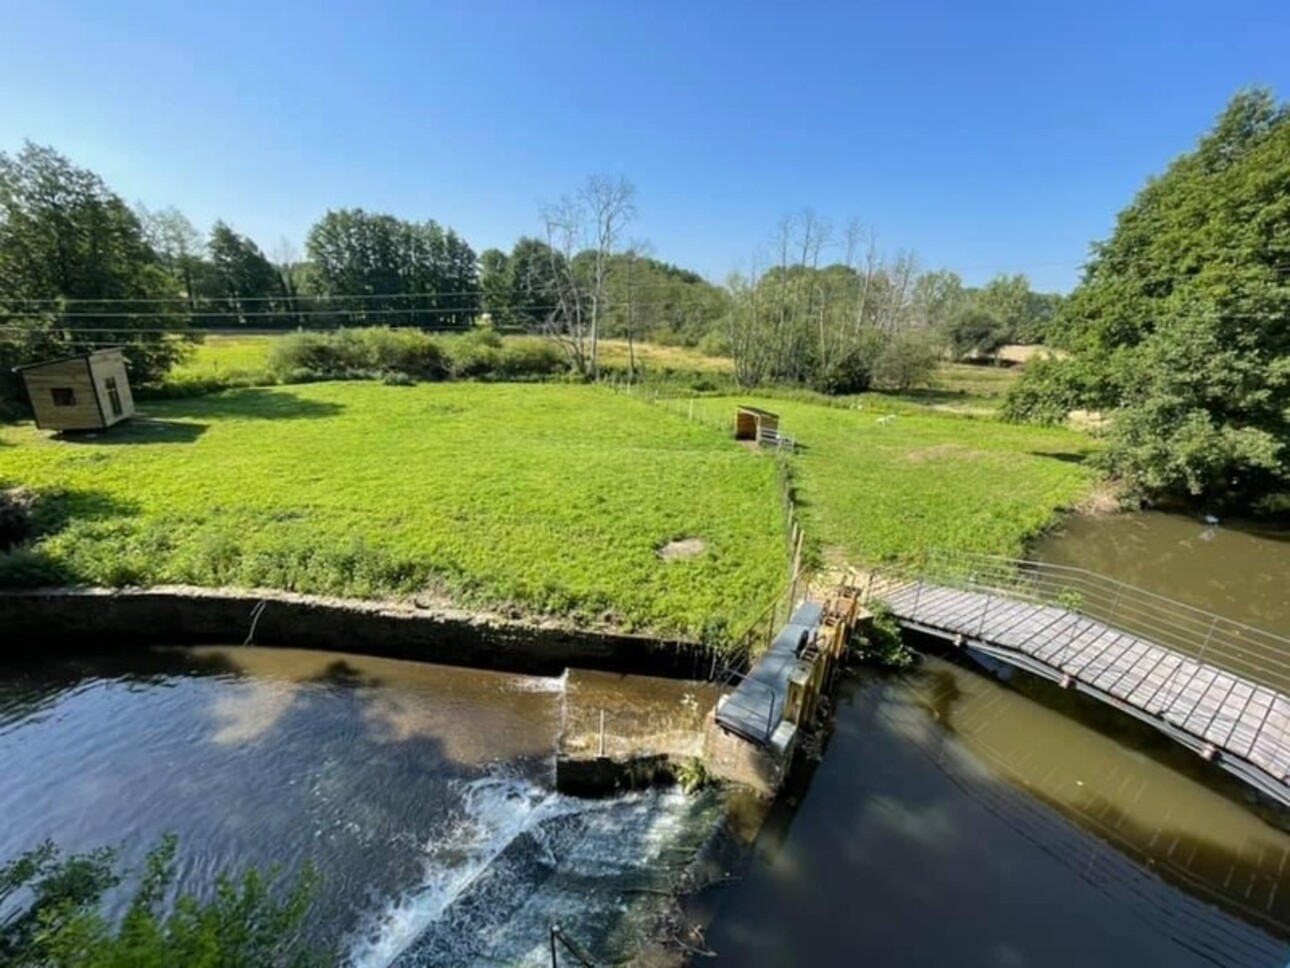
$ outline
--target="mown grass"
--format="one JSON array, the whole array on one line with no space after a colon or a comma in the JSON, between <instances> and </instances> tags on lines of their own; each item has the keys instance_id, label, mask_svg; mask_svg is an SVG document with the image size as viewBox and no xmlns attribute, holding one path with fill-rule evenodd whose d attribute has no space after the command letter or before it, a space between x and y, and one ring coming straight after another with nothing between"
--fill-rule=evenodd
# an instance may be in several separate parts
<instances>
[{"instance_id":1,"label":"mown grass","mask_svg":"<svg viewBox=\"0 0 1290 968\"><path fill-rule=\"evenodd\" d=\"M113 585L184 583L276 588L368 598L440 590L462 603L513 604L521 609L711 639L743 622L772 595L785 569L785 537L774 464L709 429L670 417L640 400L594 387L565 385L429 384L403 388L356 382L235 390L189 399L147 402L144 417L92 439L73 442L51 438L26 425L0 427L1 486L25 485L46 496L38 525L46 532L28 549L0 557L0 583L55 582ZM664 562L656 553L661 544L682 537L699 537L707 549L695 559Z\"/></svg>"},{"instance_id":2,"label":"mown grass","mask_svg":"<svg viewBox=\"0 0 1290 968\"><path fill-rule=\"evenodd\" d=\"M747 402L781 414L780 429L805 446L791 460L804 528L826 558L842 558L856 564L910 556L938 548L1008 555L1022 554L1026 541L1051 524L1059 511L1090 495L1097 476L1085 461L1098 446L1088 436L1064 429L1006 425L991 418L971 418L906 407L887 417L892 408L876 409L861 403L858 410L782 398L707 397L695 401L696 415L716 425L729 420L737 403Z\"/></svg>"}]
</instances>

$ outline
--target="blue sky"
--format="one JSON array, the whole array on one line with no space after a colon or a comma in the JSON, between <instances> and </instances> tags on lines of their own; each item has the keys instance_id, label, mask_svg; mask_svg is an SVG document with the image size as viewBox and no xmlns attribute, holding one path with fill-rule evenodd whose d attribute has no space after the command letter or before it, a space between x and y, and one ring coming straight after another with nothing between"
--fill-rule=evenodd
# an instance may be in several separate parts
<instances>
[{"instance_id":1,"label":"blue sky","mask_svg":"<svg viewBox=\"0 0 1290 968\"><path fill-rule=\"evenodd\" d=\"M640 215L631 235L652 241L657 256L718 277L748 261L781 215L805 206L840 222L856 215L873 227L884 247L913 249L927 267L949 266L976 283L999 271L1025 271L1039 288L1069 289L1092 239L1103 237L1143 180L1192 144L1238 87L1264 83L1290 99L1290 4L1279 2L1063 3L727 3L708 0L489 2L132 3L127 0L0 0L0 149L13 150L26 138L51 145L100 173L127 200L180 207L202 228L221 216L271 250L282 236L301 244L309 225L329 207L357 206L450 224L481 250L538 230L538 208L594 172L623 173L638 186Z\"/></svg>"}]
</instances>

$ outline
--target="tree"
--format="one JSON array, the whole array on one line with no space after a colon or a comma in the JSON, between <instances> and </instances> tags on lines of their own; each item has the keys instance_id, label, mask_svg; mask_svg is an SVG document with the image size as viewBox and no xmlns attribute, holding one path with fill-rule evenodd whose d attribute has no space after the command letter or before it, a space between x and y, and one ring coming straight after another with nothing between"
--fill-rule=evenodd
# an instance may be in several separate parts
<instances>
[{"instance_id":1,"label":"tree","mask_svg":"<svg viewBox=\"0 0 1290 968\"><path fill-rule=\"evenodd\" d=\"M5 328L0 343L0 368L8 395L19 393L8 371L12 366L57 353L76 353L109 344L123 345L133 381L141 385L157 380L186 351L187 343L162 331L181 330L188 322L183 290L149 244L138 216L93 173L76 166L52 149L28 143L17 155L0 154L0 304Z\"/></svg>"},{"instance_id":2,"label":"tree","mask_svg":"<svg viewBox=\"0 0 1290 968\"><path fill-rule=\"evenodd\" d=\"M202 255L204 244L200 234L183 213L173 206L152 212L141 202L136 204L136 211L145 239L156 254L161 265L187 297L190 314L196 310L196 300L200 294L198 281L208 276L208 266L203 265Z\"/></svg>"},{"instance_id":3,"label":"tree","mask_svg":"<svg viewBox=\"0 0 1290 968\"><path fill-rule=\"evenodd\" d=\"M946 330L951 353L957 359L976 357L993 357L1008 340L1010 329L999 317L982 308L974 307L963 311L951 321Z\"/></svg>"},{"instance_id":4,"label":"tree","mask_svg":"<svg viewBox=\"0 0 1290 968\"><path fill-rule=\"evenodd\" d=\"M1161 177L1152 179L1118 218L1112 237L1096 246L1080 284L1063 305L1053 326L1055 341L1072 351L1072 358L1024 376L1004 410L1013 419L1053 418L1057 402L1077 401L1112 414L1106 465L1140 495L1247 505L1290 486L1285 450L1290 438L1290 273L1290 108L1262 89L1238 94L1195 150L1175 160Z\"/></svg>"},{"instance_id":5,"label":"tree","mask_svg":"<svg viewBox=\"0 0 1290 968\"><path fill-rule=\"evenodd\" d=\"M636 215L634 186L624 178L593 174L578 191L542 208L553 303L542 329L566 350L574 369L593 380L600 374L598 349L602 322L607 306L607 280L610 263L620 243L623 230Z\"/></svg>"},{"instance_id":6,"label":"tree","mask_svg":"<svg viewBox=\"0 0 1290 968\"><path fill-rule=\"evenodd\" d=\"M459 235L431 220L419 224L356 208L330 211L309 230L306 246L310 262L309 284L315 296L332 297L333 323L413 325L468 325L480 307L478 265L474 251Z\"/></svg>"},{"instance_id":7,"label":"tree","mask_svg":"<svg viewBox=\"0 0 1290 968\"><path fill-rule=\"evenodd\" d=\"M512 320L512 283L507 254L496 248L491 248L482 252L479 257L479 271L482 307L484 312L488 313L494 326L509 324Z\"/></svg>"},{"instance_id":8,"label":"tree","mask_svg":"<svg viewBox=\"0 0 1290 968\"><path fill-rule=\"evenodd\" d=\"M208 245L212 274L210 321L215 324L255 324L271 326L282 322L280 315L286 308L287 302L281 275L252 240L235 232L224 221L217 221L213 227Z\"/></svg>"},{"instance_id":9,"label":"tree","mask_svg":"<svg viewBox=\"0 0 1290 968\"><path fill-rule=\"evenodd\" d=\"M915 256L905 251L886 258L877 249L876 238L857 221L850 222L842 237L843 263L822 264L835 236L828 222L807 211L781 219L772 237L773 262L769 268L729 278L726 333L734 361L736 380L746 387L769 381L806 384L826 393L858 393L877 385L901 390L927 380L935 363L934 328L958 301L962 286L952 272L919 273Z\"/></svg>"}]
</instances>

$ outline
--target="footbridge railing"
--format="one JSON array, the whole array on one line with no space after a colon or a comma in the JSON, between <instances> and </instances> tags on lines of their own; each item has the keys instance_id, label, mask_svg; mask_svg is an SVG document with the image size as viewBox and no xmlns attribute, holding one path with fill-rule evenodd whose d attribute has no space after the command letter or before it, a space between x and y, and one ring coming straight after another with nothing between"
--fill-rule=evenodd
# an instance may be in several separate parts
<instances>
[{"instance_id":1,"label":"footbridge railing","mask_svg":"<svg viewBox=\"0 0 1290 968\"><path fill-rule=\"evenodd\" d=\"M1000 608L1013 600L1063 608L1252 680L1282 694L1290 694L1290 638L1228 618L1081 568L964 552L934 551L903 563L879 567L870 574L865 594L869 600L879 600L894 590L938 586L983 593L998 601Z\"/></svg>"}]
</instances>

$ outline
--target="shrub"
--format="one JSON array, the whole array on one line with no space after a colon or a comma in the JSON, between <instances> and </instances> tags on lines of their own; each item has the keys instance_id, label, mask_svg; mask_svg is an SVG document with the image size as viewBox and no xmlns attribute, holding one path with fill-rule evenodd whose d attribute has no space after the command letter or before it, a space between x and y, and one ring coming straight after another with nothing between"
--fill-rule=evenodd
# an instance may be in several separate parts
<instances>
[{"instance_id":1,"label":"shrub","mask_svg":"<svg viewBox=\"0 0 1290 968\"><path fill-rule=\"evenodd\" d=\"M252 870L236 880L224 874L217 877L213 900L202 902L191 896L178 897L165 913L164 902L174 881L176 840L169 836L148 857L132 898L121 919L109 919L101 909L103 895L122 883L114 850L106 849L64 858L50 841L0 866L0 897L7 901L6 919L0 924L0 964L92 968L111 965L232 965L299 966L332 964L334 958L309 948L300 934L316 888L316 876L309 869L294 885L280 885Z\"/></svg>"},{"instance_id":2,"label":"shrub","mask_svg":"<svg viewBox=\"0 0 1290 968\"><path fill-rule=\"evenodd\" d=\"M286 382L302 382L313 379L344 379L367 378L379 373L398 372L414 378L431 380L442 379L448 371L442 347L430 336L418 330L376 327L325 333L292 333L279 340L270 351L269 369L278 378Z\"/></svg>"},{"instance_id":3,"label":"shrub","mask_svg":"<svg viewBox=\"0 0 1290 968\"><path fill-rule=\"evenodd\" d=\"M854 647L855 654L862 660L885 668L903 669L911 667L916 662L916 655L903 641L899 624L889 610L882 603L873 608L873 615L867 631L860 636Z\"/></svg>"},{"instance_id":4,"label":"shrub","mask_svg":"<svg viewBox=\"0 0 1290 968\"><path fill-rule=\"evenodd\" d=\"M564 354L550 341L534 337L521 337L509 341L502 346L497 362L496 375L503 379L536 378L554 375L568 369Z\"/></svg>"},{"instance_id":5,"label":"shrub","mask_svg":"<svg viewBox=\"0 0 1290 968\"><path fill-rule=\"evenodd\" d=\"M446 350L450 371L453 377L458 379L489 376L498 368L501 359L502 339L492 327L479 327L463 335L451 338L447 343Z\"/></svg>"},{"instance_id":6,"label":"shrub","mask_svg":"<svg viewBox=\"0 0 1290 968\"><path fill-rule=\"evenodd\" d=\"M698 351L705 356L712 357L729 357L732 353L731 341L726 333L718 330L714 330L705 334L699 341L697 345Z\"/></svg>"},{"instance_id":7,"label":"shrub","mask_svg":"<svg viewBox=\"0 0 1290 968\"><path fill-rule=\"evenodd\" d=\"M937 364L937 354L930 340L920 334L908 334L902 333L889 336L874 362L873 373L874 382L886 389L903 391L928 383Z\"/></svg>"}]
</instances>

